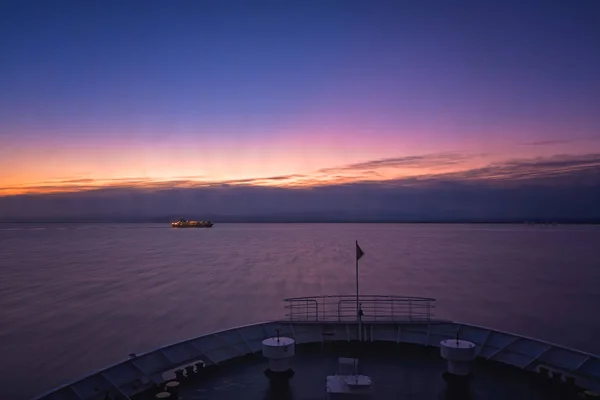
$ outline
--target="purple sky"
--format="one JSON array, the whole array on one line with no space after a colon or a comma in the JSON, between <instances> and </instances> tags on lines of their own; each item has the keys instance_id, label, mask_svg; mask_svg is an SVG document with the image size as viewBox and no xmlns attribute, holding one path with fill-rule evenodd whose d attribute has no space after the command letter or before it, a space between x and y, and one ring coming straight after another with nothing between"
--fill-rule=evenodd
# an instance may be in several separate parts
<instances>
[{"instance_id":1,"label":"purple sky","mask_svg":"<svg viewBox=\"0 0 600 400\"><path fill-rule=\"evenodd\" d=\"M204 187L223 183L256 186L298 187L368 183L380 187L412 179L462 179L486 168L495 170L511 163L534 169L541 163L549 177L556 176L555 157L577 164L576 174L596 164L580 165L581 157L600 155L600 52L596 41L600 36L600 4L594 0L564 1L433 2L309 1L296 2L199 2L45 1L1 2L0 12L0 197L120 187L140 191ZM489 175L477 179L490 183L496 177ZM514 181L516 176L504 174L501 180Z\"/></svg>"}]
</instances>

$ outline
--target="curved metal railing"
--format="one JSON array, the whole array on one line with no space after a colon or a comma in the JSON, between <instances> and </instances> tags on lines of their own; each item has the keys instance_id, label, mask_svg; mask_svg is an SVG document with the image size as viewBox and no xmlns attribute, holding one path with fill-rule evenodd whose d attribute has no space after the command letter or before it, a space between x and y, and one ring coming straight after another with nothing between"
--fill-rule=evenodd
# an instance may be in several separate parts
<instances>
[{"instance_id":1,"label":"curved metal railing","mask_svg":"<svg viewBox=\"0 0 600 400\"><path fill-rule=\"evenodd\" d=\"M430 321L433 317L433 310L435 306L435 299L422 297L391 296L373 295L360 295L358 299L359 308L362 312L361 321L366 322L409 321ZM357 320L356 304L357 300L356 295L339 295L337 296L322 296L287 298L285 307L286 311L285 316L286 320L298 322L353 322Z\"/></svg>"},{"instance_id":2,"label":"curved metal railing","mask_svg":"<svg viewBox=\"0 0 600 400\"><path fill-rule=\"evenodd\" d=\"M330 321L356 322L356 295L285 298L288 322L274 321L237 327L200 336L162 347L144 354L130 356L129 359L37 396L34 400L101 400L107 392L120 398L132 399L143 393L148 394L164 383L164 373L200 362L210 365L216 365L243 355L257 353L262 347L262 341L273 334L278 328L288 329L285 334L294 338L297 344L317 343L323 341L324 327ZM374 341L405 343L436 347L440 340L455 337L459 331L462 337L477 344L477 357L508 364L527 371L551 371L570 379L575 378L577 385L590 390L600 391L600 357L535 339L477 326L448 321L442 322L433 319L434 299L421 297L377 296L364 295L359 297L363 313L362 322L397 322L397 324L371 324L369 338ZM335 340L351 340L350 330L339 330ZM431 324L412 324L412 322L426 322L432 320ZM312 325L303 322L318 322Z\"/></svg>"}]
</instances>

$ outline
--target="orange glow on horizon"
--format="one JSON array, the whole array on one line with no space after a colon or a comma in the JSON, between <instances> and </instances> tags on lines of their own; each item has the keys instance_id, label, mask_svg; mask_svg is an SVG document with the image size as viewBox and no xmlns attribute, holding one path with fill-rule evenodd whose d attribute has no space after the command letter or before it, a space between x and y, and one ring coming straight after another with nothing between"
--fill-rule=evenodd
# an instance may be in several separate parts
<instances>
[{"instance_id":1,"label":"orange glow on horizon","mask_svg":"<svg viewBox=\"0 0 600 400\"><path fill-rule=\"evenodd\" d=\"M380 182L397 179L426 177L464 171L517 158L527 159L563 154L582 154L598 143L582 142L562 143L558 146L525 146L504 143L496 137L494 141L477 139L470 142L437 141L424 132L404 136L381 133L375 136L325 131L308 135L296 130L287 132L278 139L255 141L241 139L237 142L226 142L173 139L162 144L127 137L120 142L114 139L99 143L92 143L72 141L67 143L40 140L36 145L20 142L0 149L0 196L88 191L104 188L126 188L149 189L176 187L196 187L221 184L284 187L306 187L359 182ZM421 162L418 157L435 155L456 154L458 158L449 160L432 158ZM414 162L396 163L388 161L403 158L418 158Z\"/></svg>"},{"instance_id":2,"label":"orange glow on horizon","mask_svg":"<svg viewBox=\"0 0 600 400\"><path fill-rule=\"evenodd\" d=\"M371 166L369 160L343 165L337 165L323 168L307 173L290 173L263 175L250 175L224 176L223 179L216 179L201 175L184 175L168 174L165 170L155 176L129 177L118 176L114 177L93 178L87 177L83 178L75 176L68 179L53 179L45 181L27 180L17 180L0 184L0 196L6 196L28 194L44 194L78 192L109 188L157 189L202 187L227 184L232 186L237 185L262 186L293 188L313 187L361 182L381 182L400 179L425 177L463 171L485 165L484 161L476 157L455 164L445 165L406 165L402 166L386 165L380 166L376 164ZM175 169L177 173L183 169Z\"/></svg>"}]
</instances>

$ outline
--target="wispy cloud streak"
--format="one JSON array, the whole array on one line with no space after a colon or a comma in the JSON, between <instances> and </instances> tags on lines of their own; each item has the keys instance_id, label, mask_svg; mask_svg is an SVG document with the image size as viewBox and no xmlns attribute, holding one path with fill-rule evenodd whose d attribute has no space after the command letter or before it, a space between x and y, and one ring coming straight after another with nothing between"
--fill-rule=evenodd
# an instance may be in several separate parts
<instances>
[{"instance_id":1,"label":"wispy cloud streak","mask_svg":"<svg viewBox=\"0 0 600 400\"><path fill-rule=\"evenodd\" d=\"M600 136L591 136L587 137L572 138L560 139L548 140L534 141L521 143L521 145L528 146L546 146L563 145L581 142L597 141L600 140Z\"/></svg>"},{"instance_id":2,"label":"wispy cloud streak","mask_svg":"<svg viewBox=\"0 0 600 400\"><path fill-rule=\"evenodd\" d=\"M549 181L555 178L561 178L561 182L586 176L589 181L600 168L600 154L570 155L556 155L551 157L528 159L516 159L474 167L470 167L473 156L454 153L434 154L381 159L343 165L333 168L321 169L312 174L292 174L266 177L223 180L212 180L202 176L184 176L166 180L159 180L146 177L107 179L92 179L88 178L56 180L27 185L0 188L0 195L36 194L89 191L107 188L120 189L136 189L141 191L183 188L193 188L227 186L258 186L292 188L327 186L360 183L414 185L435 182L459 182L516 183L528 180Z\"/></svg>"},{"instance_id":3,"label":"wispy cloud streak","mask_svg":"<svg viewBox=\"0 0 600 400\"><path fill-rule=\"evenodd\" d=\"M436 154L432 154L381 159L358 163L351 164L334 168L328 168L319 170L320 173L331 173L349 171L360 171L384 168L413 168L415 169L427 167L441 167L457 165L461 164L470 159L469 155L454 153L440 153Z\"/></svg>"}]
</instances>

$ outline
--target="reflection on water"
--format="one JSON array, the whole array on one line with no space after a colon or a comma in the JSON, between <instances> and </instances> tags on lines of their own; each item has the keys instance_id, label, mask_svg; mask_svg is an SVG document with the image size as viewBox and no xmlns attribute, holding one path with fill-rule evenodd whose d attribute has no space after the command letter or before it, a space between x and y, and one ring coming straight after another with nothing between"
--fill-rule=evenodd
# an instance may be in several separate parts
<instances>
[{"instance_id":1,"label":"reflection on water","mask_svg":"<svg viewBox=\"0 0 600 400\"><path fill-rule=\"evenodd\" d=\"M132 352L137 353L211 331L276 318L283 314L281 299L285 297L330 294L351 294L354 290L354 240L358 240L366 254L361 261L361 293L428 296L438 298L437 316L519 333L598 353L600 349L592 339L600 335L600 322L589 314L600 304L600 246L600 228L570 226L548 227L497 225L295 224L218 224L212 229L174 229L160 224L12 225L0 225L0 363L0 387L5 397L17 400L124 359Z\"/></svg>"}]
</instances>

